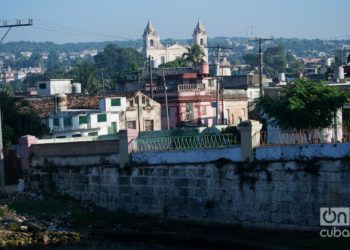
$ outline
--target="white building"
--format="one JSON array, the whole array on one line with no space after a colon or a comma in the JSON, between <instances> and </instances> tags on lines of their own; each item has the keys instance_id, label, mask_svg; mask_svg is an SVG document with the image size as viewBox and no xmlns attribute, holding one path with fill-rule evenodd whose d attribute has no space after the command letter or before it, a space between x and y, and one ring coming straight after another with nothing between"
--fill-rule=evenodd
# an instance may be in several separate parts
<instances>
[{"instance_id":1,"label":"white building","mask_svg":"<svg viewBox=\"0 0 350 250\"><path fill-rule=\"evenodd\" d=\"M39 96L46 96L62 94L67 94L72 93L72 86L71 79L51 79L48 81L41 81L37 82L37 92Z\"/></svg>"},{"instance_id":2,"label":"white building","mask_svg":"<svg viewBox=\"0 0 350 250\"><path fill-rule=\"evenodd\" d=\"M147 59L150 55L152 59L154 59L157 64L158 65L169 62L181 57L187 51L188 45L182 45L177 43L173 45L169 46L162 45L160 41L160 37L153 26L150 20L149 20L143 34L143 39L144 43L143 50L143 54ZM208 61L208 57L207 38L206 32L203 26L199 20L194 30L193 37L193 44L200 45L205 53L204 61Z\"/></svg>"},{"instance_id":3,"label":"white building","mask_svg":"<svg viewBox=\"0 0 350 250\"><path fill-rule=\"evenodd\" d=\"M159 103L151 99L147 96L140 92L137 92L129 97L107 97L99 99L99 109L67 109L67 97L64 95L60 95L56 97L57 110L50 115L48 124L53 137L58 138L92 136L114 134L121 129L132 128L142 131L161 130L161 107Z\"/></svg>"}]
</instances>

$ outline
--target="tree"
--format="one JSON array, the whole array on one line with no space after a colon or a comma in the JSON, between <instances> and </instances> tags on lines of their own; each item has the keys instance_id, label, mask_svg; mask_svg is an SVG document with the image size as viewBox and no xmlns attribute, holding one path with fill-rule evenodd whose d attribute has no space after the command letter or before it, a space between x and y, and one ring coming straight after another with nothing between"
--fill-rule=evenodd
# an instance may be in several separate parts
<instances>
[{"instance_id":1,"label":"tree","mask_svg":"<svg viewBox=\"0 0 350 250\"><path fill-rule=\"evenodd\" d=\"M189 63L185 60L182 58L176 58L175 60L159 65L160 68L173 68L188 67L189 65Z\"/></svg>"},{"instance_id":2,"label":"tree","mask_svg":"<svg viewBox=\"0 0 350 250\"><path fill-rule=\"evenodd\" d=\"M193 45L187 48L187 52L182 55L182 58L191 66L195 66L204 61L205 54L202 48L198 45Z\"/></svg>"},{"instance_id":3,"label":"tree","mask_svg":"<svg viewBox=\"0 0 350 250\"><path fill-rule=\"evenodd\" d=\"M74 76L75 80L81 83L82 89L82 90L87 92L90 93L96 93L98 88L96 81L96 74L97 70L94 64L86 61L83 62L79 63L78 63L73 71Z\"/></svg>"},{"instance_id":4,"label":"tree","mask_svg":"<svg viewBox=\"0 0 350 250\"><path fill-rule=\"evenodd\" d=\"M298 79L292 84L283 88L280 96L276 100L266 96L259 98L257 107L272 123L284 129L307 129L326 128L331 127L334 123L334 119L338 110L347 102L348 96L346 93L342 92L335 86L329 86L324 83L318 83L308 80L302 80Z\"/></svg>"},{"instance_id":5,"label":"tree","mask_svg":"<svg viewBox=\"0 0 350 250\"><path fill-rule=\"evenodd\" d=\"M105 70L105 77L112 79L112 77L122 71L133 71L140 68L143 63L143 59L141 54L136 50L132 48L121 48L114 44L110 44L105 47L105 49L94 57L95 63L97 68Z\"/></svg>"},{"instance_id":6,"label":"tree","mask_svg":"<svg viewBox=\"0 0 350 250\"><path fill-rule=\"evenodd\" d=\"M256 67L259 63L259 59L257 54L252 54L251 53L244 55L243 58L242 58L245 63L250 65L252 67Z\"/></svg>"},{"instance_id":7,"label":"tree","mask_svg":"<svg viewBox=\"0 0 350 250\"><path fill-rule=\"evenodd\" d=\"M21 136L28 134L34 135L39 137L47 133L48 131L47 127L41 123L41 119L39 117L30 107L27 102L22 99L16 99L10 96L5 92L0 92L0 105L2 112L2 123L3 140L5 148L12 144L16 144Z\"/></svg>"}]
</instances>

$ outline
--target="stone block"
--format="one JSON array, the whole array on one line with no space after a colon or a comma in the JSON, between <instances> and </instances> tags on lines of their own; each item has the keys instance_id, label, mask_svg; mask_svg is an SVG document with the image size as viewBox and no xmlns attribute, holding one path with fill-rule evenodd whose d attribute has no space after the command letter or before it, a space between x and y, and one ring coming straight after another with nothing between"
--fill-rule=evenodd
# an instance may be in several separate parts
<instances>
[{"instance_id":1,"label":"stone block","mask_svg":"<svg viewBox=\"0 0 350 250\"><path fill-rule=\"evenodd\" d=\"M176 178L174 179L173 180L174 186L179 188L184 187L188 187L189 185L189 179L187 178Z\"/></svg>"},{"instance_id":2,"label":"stone block","mask_svg":"<svg viewBox=\"0 0 350 250\"><path fill-rule=\"evenodd\" d=\"M147 185L149 182L150 178L148 177L132 177L132 185Z\"/></svg>"}]
</instances>

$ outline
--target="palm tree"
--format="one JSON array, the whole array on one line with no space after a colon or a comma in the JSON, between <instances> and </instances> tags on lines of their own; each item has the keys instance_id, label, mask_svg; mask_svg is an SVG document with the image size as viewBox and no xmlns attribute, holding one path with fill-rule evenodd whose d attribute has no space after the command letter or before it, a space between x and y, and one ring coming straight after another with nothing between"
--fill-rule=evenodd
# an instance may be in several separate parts
<instances>
[{"instance_id":1,"label":"palm tree","mask_svg":"<svg viewBox=\"0 0 350 250\"><path fill-rule=\"evenodd\" d=\"M202 48L198 45L192 45L192 46L187 48L187 53L184 53L182 57L182 58L192 66L195 66L199 64L204 61L205 54Z\"/></svg>"},{"instance_id":2,"label":"palm tree","mask_svg":"<svg viewBox=\"0 0 350 250\"><path fill-rule=\"evenodd\" d=\"M84 62L82 63L77 65L76 72L76 80L77 80L81 83L82 87L83 90L89 92L89 93L96 92L97 88L96 84L95 83L96 72L97 70L92 63Z\"/></svg>"}]
</instances>

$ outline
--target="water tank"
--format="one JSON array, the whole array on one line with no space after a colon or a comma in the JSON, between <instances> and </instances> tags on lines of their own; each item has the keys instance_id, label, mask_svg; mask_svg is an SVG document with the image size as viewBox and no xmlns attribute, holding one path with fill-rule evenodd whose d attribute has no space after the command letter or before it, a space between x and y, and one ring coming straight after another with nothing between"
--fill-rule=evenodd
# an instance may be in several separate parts
<instances>
[{"instance_id":1,"label":"water tank","mask_svg":"<svg viewBox=\"0 0 350 250\"><path fill-rule=\"evenodd\" d=\"M341 65L340 68L339 66L337 71L338 75L337 73L337 79L342 80L344 79L344 69Z\"/></svg>"},{"instance_id":2,"label":"water tank","mask_svg":"<svg viewBox=\"0 0 350 250\"><path fill-rule=\"evenodd\" d=\"M81 83L73 83L72 88L72 93L75 94L80 94L81 92Z\"/></svg>"},{"instance_id":3,"label":"water tank","mask_svg":"<svg viewBox=\"0 0 350 250\"><path fill-rule=\"evenodd\" d=\"M158 64L156 60L153 58L152 57L151 62L152 69L157 69L158 68Z\"/></svg>"},{"instance_id":4,"label":"water tank","mask_svg":"<svg viewBox=\"0 0 350 250\"><path fill-rule=\"evenodd\" d=\"M59 94L61 95L57 95L56 98L57 111L62 111L67 110L68 99L66 95L64 94Z\"/></svg>"},{"instance_id":5,"label":"water tank","mask_svg":"<svg viewBox=\"0 0 350 250\"><path fill-rule=\"evenodd\" d=\"M286 82L286 78L285 73L280 73L279 72L278 77L279 82Z\"/></svg>"},{"instance_id":6,"label":"water tank","mask_svg":"<svg viewBox=\"0 0 350 250\"><path fill-rule=\"evenodd\" d=\"M209 73L209 64L206 62L202 62L199 66L199 74L206 75L210 74Z\"/></svg>"}]
</instances>

